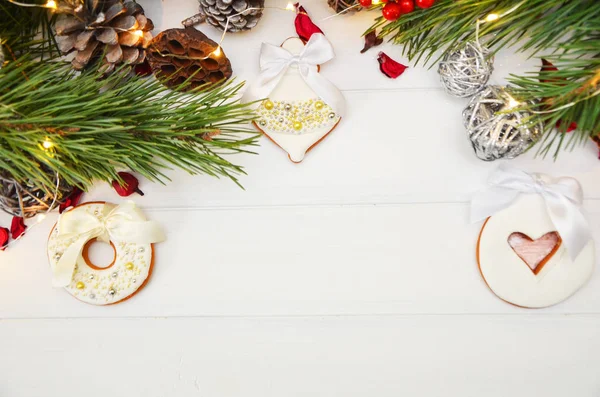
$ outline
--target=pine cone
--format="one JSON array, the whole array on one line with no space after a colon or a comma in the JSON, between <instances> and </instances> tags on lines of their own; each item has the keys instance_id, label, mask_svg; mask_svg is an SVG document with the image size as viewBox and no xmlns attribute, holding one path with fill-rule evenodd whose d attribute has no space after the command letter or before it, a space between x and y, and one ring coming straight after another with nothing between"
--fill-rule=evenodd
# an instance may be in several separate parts
<instances>
[{"instance_id":1,"label":"pine cone","mask_svg":"<svg viewBox=\"0 0 600 397\"><path fill-rule=\"evenodd\" d=\"M221 48L216 55L214 51L219 48L218 44L199 31L192 27L182 29L169 29L158 34L152 41L148 50L148 61L157 77L168 87L189 90L197 87L224 81L232 76L231 63ZM184 88L180 86L187 81L189 82Z\"/></svg>"},{"instance_id":2,"label":"pine cone","mask_svg":"<svg viewBox=\"0 0 600 397\"><path fill-rule=\"evenodd\" d=\"M347 9L356 5L358 1L354 0L328 0L328 3L331 8L334 9L336 13L339 13ZM355 7L350 10L347 12L352 12L357 11L361 8L359 7Z\"/></svg>"},{"instance_id":3,"label":"pine cone","mask_svg":"<svg viewBox=\"0 0 600 397\"><path fill-rule=\"evenodd\" d=\"M59 44L60 51L65 55L76 50L76 55L72 62L72 67L76 70L81 70L95 61L101 61L103 64L100 69L103 73L109 73L121 64L139 64L145 60L146 48L152 39L151 31L154 27L152 21L145 17L143 8L132 0L89 0L75 8L60 10L65 13L60 15L56 23L56 34L61 37Z\"/></svg>"},{"instance_id":4,"label":"pine cone","mask_svg":"<svg viewBox=\"0 0 600 397\"><path fill-rule=\"evenodd\" d=\"M236 32L250 29L257 25L258 21L262 16L262 8L264 8L264 0L199 0L200 4L200 13L205 14L207 22L223 31L227 22L227 18L234 15L230 20L227 29L228 32ZM249 11L242 15L235 15L249 8L260 8L258 9Z\"/></svg>"}]
</instances>

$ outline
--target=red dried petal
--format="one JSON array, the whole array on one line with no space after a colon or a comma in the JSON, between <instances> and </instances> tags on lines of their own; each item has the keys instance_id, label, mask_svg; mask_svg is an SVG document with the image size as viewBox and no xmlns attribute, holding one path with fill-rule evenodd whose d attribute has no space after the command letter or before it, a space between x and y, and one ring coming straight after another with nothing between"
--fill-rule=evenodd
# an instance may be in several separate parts
<instances>
[{"instance_id":1,"label":"red dried petal","mask_svg":"<svg viewBox=\"0 0 600 397\"><path fill-rule=\"evenodd\" d=\"M148 61L147 60L139 64L135 65L134 70L135 74L143 77L148 76L152 74L152 69Z\"/></svg>"},{"instance_id":2,"label":"red dried petal","mask_svg":"<svg viewBox=\"0 0 600 397\"><path fill-rule=\"evenodd\" d=\"M564 132L569 133L571 132L577 128L577 123L574 121L572 121L569 125L566 131ZM556 123L556 128L559 129L562 123L562 120L558 120Z\"/></svg>"},{"instance_id":3,"label":"red dried petal","mask_svg":"<svg viewBox=\"0 0 600 397\"><path fill-rule=\"evenodd\" d=\"M377 37L376 31L372 30L366 35L365 36L365 43L364 48L359 52L363 53L367 51L371 48L379 45L382 44L383 40L382 38Z\"/></svg>"},{"instance_id":4,"label":"red dried petal","mask_svg":"<svg viewBox=\"0 0 600 397\"><path fill-rule=\"evenodd\" d=\"M8 243L9 239L9 230L6 228L0 227L0 250L2 250L3 251L6 247Z\"/></svg>"},{"instance_id":5,"label":"red dried petal","mask_svg":"<svg viewBox=\"0 0 600 397\"><path fill-rule=\"evenodd\" d=\"M558 68L555 66L549 61L543 58L541 59L542 63L542 66L540 70L540 76L539 81L545 83L560 80L565 80L563 79L552 78L548 79L542 79L542 76L546 75L547 76L553 72L557 72Z\"/></svg>"},{"instance_id":6,"label":"red dried petal","mask_svg":"<svg viewBox=\"0 0 600 397\"><path fill-rule=\"evenodd\" d=\"M59 213L61 213L67 209L68 208L77 206L84 192L79 188L78 187L74 187L72 192L71 193L59 207Z\"/></svg>"},{"instance_id":7,"label":"red dried petal","mask_svg":"<svg viewBox=\"0 0 600 397\"><path fill-rule=\"evenodd\" d=\"M298 3L295 4L297 14L295 20L295 25L296 31L298 35L303 41L307 42L313 34L318 33L323 33L321 29L316 25L314 24L304 8Z\"/></svg>"},{"instance_id":8,"label":"red dried petal","mask_svg":"<svg viewBox=\"0 0 600 397\"><path fill-rule=\"evenodd\" d=\"M116 180L112 182L112 186L119 195L123 197L127 197L136 192L142 196L145 194L138 188L139 182L137 178L131 174L126 172L119 172L118 175L122 179L123 183L122 185Z\"/></svg>"},{"instance_id":9,"label":"red dried petal","mask_svg":"<svg viewBox=\"0 0 600 397\"><path fill-rule=\"evenodd\" d=\"M24 219L21 217L14 216L12 219L10 231L13 239L16 239L23 235L27 227L24 223Z\"/></svg>"},{"instance_id":10,"label":"red dried petal","mask_svg":"<svg viewBox=\"0 0 600 397\"><path fill-rule=\"evenodd\" d=\"M408 67L395 61L383 52L379 52L378 57L381 72L385 74L388 78L396 78L402 74Z\"/></svg>"}]
</instances>

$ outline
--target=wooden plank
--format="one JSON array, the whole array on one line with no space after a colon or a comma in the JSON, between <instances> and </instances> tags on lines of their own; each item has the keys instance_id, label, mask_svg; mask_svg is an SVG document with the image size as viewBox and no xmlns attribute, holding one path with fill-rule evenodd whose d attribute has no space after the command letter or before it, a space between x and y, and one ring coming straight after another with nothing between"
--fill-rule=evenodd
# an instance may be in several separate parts
<instances>
[{"instance_id":1,"label":"wooden plank","mask_svg":"<svg viewBox=\"0 0 600 397\"><path fill-rule=\"evenodd\" d=\"M594 277L580 292L564 303L540 312L517 308L500 301L488 290L480 276L475 261L475 245L480 225L469 224L465 204L406 204L408 205L287 207L245 209L169 210L147 210L148 217L163 224L169 240L157 246L156 266L150 284L131 300L113 307L91 307L78 301L63 291L51 288L51 276L45 253L45 240L52 221L32 230L25 240L4 253L0 265L0 318L50 317L165 316L307 315L412 313L436 314L466 313L597 313L600 306L600 277ZM596 201L587 206L594 235L600 236L600 210Z\"/></svg>"},{"instance_id":2,"label":"wooden plank","mask_svg":"<svg viewBox=\"0 0 600 397\"><path fill-rule=\"evenodd\" d=\"M281 396L442 396L563 396L594 397L598 395L600 362L599 316L484 316L431 316L226 319L199 318L143 319L92 319L1 321L0 326L0 351L1 395L13 397L38 396L76 396L103 397L110 395L161 397L171 395L182 396L260 397Z\"/></svg>"}]
</instances>

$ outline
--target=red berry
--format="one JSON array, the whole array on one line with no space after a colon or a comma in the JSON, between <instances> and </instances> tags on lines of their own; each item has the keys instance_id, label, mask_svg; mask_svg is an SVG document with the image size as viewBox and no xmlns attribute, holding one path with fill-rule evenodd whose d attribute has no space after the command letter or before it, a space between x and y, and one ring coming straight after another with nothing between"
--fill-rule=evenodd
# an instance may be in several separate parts
<instances>
[{"instance_id":1,"label":"red berry","mask_svg":"<svg viewBox=\"0 0 600 397\"><path fill-rule=\"evenodd\" d=\"M401 8L399 4L395 2L391 1L384 6L382 10L382 14L385 19L390 21L394 21L398 19L400 17L401 13Z\"/></svg>"},{"instance_id":2,"label":"red berry","mask_svg":"<svg viewBox=\"0 0 600 397\"><path fill-rule=\"evenodd\" d=\"M372 0L359 0L359 2L361 6L367 8L365 7L370 7L372 4Z\"/></svg>"},{"instance_id":3,"label":"red berry","mask_svg":"<svg viewBox=\"0 0 600 397\"><path fill-rule=\"evenodd\" d=\"M406 14L411 13L414 9L414 1L412 0L400 0L399 3L401 10L401 12L402 14Z\"/></svg>"},{"instance_id":4,"label":"red berry","mask_svg":"<svg viewBox=\"0 0 600 397\"><path fill-rule=\"evenodd\" d=\"M119 181L115 180L112 182L112 186L119 195L125 197L129 196L134 193L137 193L143 196L144 194L139 188L139 182L137 178L131 174L124 172L119 172L118 175L123 180L123 185L120 184Z\"/></svg>"},{"instance_id":5,"label":"red berry","mask_svg":"<svg viewBox=\"0 0 600 397\"><path fill-rule=\"evenodd\" d=\"M428 8L432 6L435 2L435 0L415 0L416 5L420 8Z\"/></svg>"}]
</instances>

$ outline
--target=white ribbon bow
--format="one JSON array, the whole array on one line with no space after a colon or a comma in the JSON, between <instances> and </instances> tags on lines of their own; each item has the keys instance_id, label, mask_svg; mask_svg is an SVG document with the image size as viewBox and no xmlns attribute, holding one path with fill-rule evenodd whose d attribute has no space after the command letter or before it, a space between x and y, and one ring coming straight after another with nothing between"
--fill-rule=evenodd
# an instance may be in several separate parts
<instances>
[{"instance_id":1,"label":"white ribbon bow","mask_svg":"<svg viewBox=\"0 0 600 397\"><path fill-rule=\"evenodd\" d=\"M299 55L294 55L284 48L265 43L261 45L260 64L261 73L252 85L246 91L242 98L242 102L250 102L266 98L276 87L290 66L297 65L300 74L308 86L339 115L343 116L345 112L345 101L341 92L328 80L318 73L318 66L334 58L335 54L332 46L322 33L314 33Z\"/></svg>"},{"instance_id":2,"label":"white ribbon bow","mask_svg":"<svg viewBox=\"0 0 600 397\"><path fill-rule=\"evenodd\" d=\"M85 211L69 211L62 214L58 222L58 241L76 239L64 252L53 271L53 287L64 287L70 284L76 264L86 243L94 238L107 243L111 242L117 242L147 244L164 241L165 237L158 223L146 220L142 212L131 202L126 202L116 207L107 203L104 208L103 222L96 216Z\"/></svg>"},{"instance_id":3,"label":"white ribbon bow","mask_svg":"<svg viewBox=\"0 0 600 397\"><path fill-rule=\"evenodd\" d=\"M482 220L508 207L517 198L520 193L538 193L544 198L547 210L551 220L564 242L570 258L574 260L586 245L591 238L591 232L588 224L580 208L583 200L583 194L580 184L576 179L568 177L554 178L544 174L531 174L502 164L491 176L488 181L489 186L476 194L471 202L471 221L474 222Z\"/></svg>"}]
</instances>

